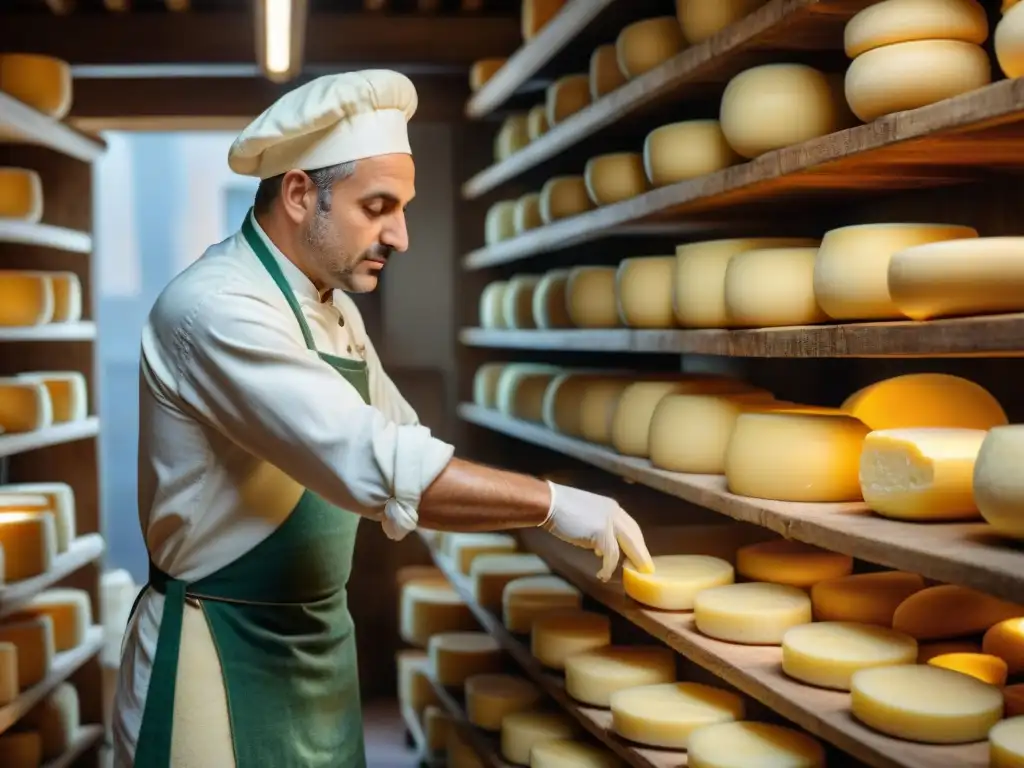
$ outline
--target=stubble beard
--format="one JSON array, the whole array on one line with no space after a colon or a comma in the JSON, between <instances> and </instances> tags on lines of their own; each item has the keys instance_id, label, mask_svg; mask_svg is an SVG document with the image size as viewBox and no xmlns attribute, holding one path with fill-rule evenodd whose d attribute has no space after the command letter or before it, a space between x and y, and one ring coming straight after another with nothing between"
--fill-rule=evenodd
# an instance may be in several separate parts
<instances>
[{"instance_id":1,"label":"stubble beard","mask_svg":"<svg viewBox=\"0 0 1024 768\"><path fill-rule=\"evenodd\" d=\"M335 230L326 214L317 211L304 232L305 245L309 249L312 261L323 275L329 288L350 291L360 291L359 287L354 285L354 267L363 259L358 256L354 257L347 254L339 233Z\"/></svg>"}]
</instances>

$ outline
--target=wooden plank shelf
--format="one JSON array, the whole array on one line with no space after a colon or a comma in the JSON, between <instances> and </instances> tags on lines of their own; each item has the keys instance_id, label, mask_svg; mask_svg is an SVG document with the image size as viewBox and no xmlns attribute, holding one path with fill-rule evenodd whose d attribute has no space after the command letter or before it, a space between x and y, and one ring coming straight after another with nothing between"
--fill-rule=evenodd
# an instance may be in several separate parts
<instances>
[{"instance_id":1,"label":"wooden plank shelf","mask_svg":"<svg viewBox=\"0 0 1024 768\"><path fill-rule=\"evenodd\" d=\"M780 204L857 194L955 184L969 180L972 171L999 165L1009 170L1022 164L1021 139L1024 134L1024 79L1003 80L969 93L927 106L886 116L875 121L767 153L751 161L693 179L662 187L629 199L557 221L496 244L472 251L462 259L464 268L471 270L511 263L535 255L604 237L609 230L629 224L695 216L707 217L710 212L738 214L754 203Z\"/></svg>"},{"instance_id":2,"label":"wooden plank shelf","mask_svg":"<svg viewBox=\"0 0 1024 768\"><path fill-rule=\"evenodd\" d=\"M40 768L72 768L85 753L101 742L104 736L103 726L93 724L80 726L70 747L64 754L43 764Z\"/></svg>"},{"instance_id":3,"label":"wooden plank shelf","mask_svg":"<svg viewBox=\"0 0 1024 768\"><path fill-rule=\"evenodd\" d=\"M497 735L489 734L473 725L468 719L461 702L446 688L438 683L429 673L425 673L432 686L443 708L451 718L453 726L463 735L466 741L487 768L516 768L501 758Z\"/></svg>"},{"instance_id":4,"label":"wooden plank shelf","mask_svg":"<svg viewBox=\"0 0 1024 768\"><path fill-rule=\"evenodd\" d=\"M42 575L0 586L0 618L11 614L42 591L51 587L86 565L101 559L105 550L105 543L103 538L98 532L77 537L71 544L67 552L58 555L51 569Z\"/></svg>"},{"instance_id":5,"label":"wooden plank shelf","mask_svg":"<svg viewBox=\"0 0 1024 768\"><path fill-rule=\"evenodd\" d=\"M787 677L781 670L781 647L737 645L714 640L699 633L693 625L692 613L655 611L643 608L624 595L620 579L605 583L596 580L596 561L592 553L564 543L542 531L526 530L520 536L526 548L543 558L555 572L601 603L702 667L806 730L874 768L984 768L989 765L989 750L987 742L953 746L935 746L901 741L878 733L857 722L849 712L849 694L810 687Z\"/></svg>"},{"instance_id":6,"label":"wooden plank shelf","mask_svg":"<svg viewBox=\"0 0 1024 768\"><path fill-rule=\"evenodd\" d=\"M782 58L781 51L842 50L842 36L846 21L874 0L773 0L705 41L690 47L669 61L620 87L564 121L507 159L497 163L476 174L462 186L463 198L475 199L563 152L587 138L624 120L636 119L644 113L724 85L735 75L752 66ZM499 72L491 83L504 73Z\"/></svg>"},{"instance_id":7,"label":"wooden plank shelf","mask_svg":"<svg viewBox=\"0 0 1024 768\"><path fill-rule=\"evenodd\" d=\"M80 321L82 322L50 323L36 326L18 327L0 327L0 342L52 342L75 341L95 341L97 331L96 324L91 321Z\"/></svg>"},{"instance_id":8,"label":"wooden plank shelf","mask_svg":"<svg viewBox=\"0 0 1024 768\"><path fill-rule=\"evenodd\" d=\"M50 672L43 681L24 691L12 702L0 708L0 733L4 732L14 725L61 683L67 680L88 661L98 654L103 644L103 627L95 626L90 628L85 642L74 649L58 654L55 658Z\"/></svg>"},{"instance_id":9,"label":"wooden plank shelf","mask_svg":"<svg viewBox=\"0 0 1024 768\"><path fill-rule=\"evenodd\" d=\"M459 340L467 346L491 348L620 353L698 354L737 357L777 358L973 357L982 355L999 356L1020 356L1024 347L1024 313L942 319L923 322L895 321L733 330L715 329L666 329L662 330L596 329L517 330L466 328L460 331Z\"/></svg>"},{"instance_id":10,"label":"wooden plank shelf","mask_svg":"<svg viewBox=\"0 0 1024 768\"><path fill-rule=\"evenodd\" d=\"M781 535L891 568L916 572L928 578L975 588L1009 600L1019 601L1024 593L1024 550L994 535L986 523L956 523L926 524L898 522L874 516L863 503L826 504L781 502L738 496L727 492L724 476L682 474L656 469L646 460L622 456L609 449L553 432L544 426L509 418L493 410L465 403L459 406L460 417L471 423L571 457L630 480L746 523L761 526Z\"/></svg>"},{"instance_id":11,"label":"wooden plank shelf","mask_svg":"<svg viewBox=\"0 0 1024 768\"><path fill-rule=\"evenodd\" d=\"M78 253L90 253L92 249L92 237L87 233L61 227L40 223L32 223L16 219L0 218L0 244L15 244L58 249Z\"/></svg>"},{"instance_id":12,"label":"wooden plank shelf","mask_svg":"<svg viewBox=\"0 0 1024 768\"><path fill-rule=\"evenodd\" d=\"M0 435L0 458L56 445L94 437L98 436L100 423L98 417L92 416L80 421L59 424L43 429L31 432L4 434Z\"/></svg>"},{"instance_id":13,"label":"wooden plank shelf","mask_svg":"<svg viewBox=\"0 0 1024 768\"><path fill-rule=\"evenodd\" d=\"M103 143L76 130L67 125L46 116L7 94L0 92L0 142L11 141L22 143L41 144L70 157L90 163L96 160L104 153L106 148Z\"/></svg>"}]
</instances>

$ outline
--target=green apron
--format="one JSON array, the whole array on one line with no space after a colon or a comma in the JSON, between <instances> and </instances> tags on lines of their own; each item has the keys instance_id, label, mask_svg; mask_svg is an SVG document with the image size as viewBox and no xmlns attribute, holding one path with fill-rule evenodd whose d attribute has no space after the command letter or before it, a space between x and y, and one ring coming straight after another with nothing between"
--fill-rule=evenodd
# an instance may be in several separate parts
<instances>
[{"instance_id":1,"label":"green apron","mask_svg":"<svg viewBox=\"0 0 1024 768\"><path fill-rule=\"evenodd\" d=\"M149 587L166 596L134 763L137 768L170 768L176 677L185 602L202 608L221 662L237 768L366 768L354 630L346 596L359 515L337 508L307 489L285 522L271 536L233 562L210 575L189 584L169 576L150 563ZM318 351L294 294L274 258L253 227L249 212L242 227L243 236L286 298L300 326L308 349ZM370 402L367 364L318 352L319 356L355 387L365 402Z\"/></svg>"}]
</instances>

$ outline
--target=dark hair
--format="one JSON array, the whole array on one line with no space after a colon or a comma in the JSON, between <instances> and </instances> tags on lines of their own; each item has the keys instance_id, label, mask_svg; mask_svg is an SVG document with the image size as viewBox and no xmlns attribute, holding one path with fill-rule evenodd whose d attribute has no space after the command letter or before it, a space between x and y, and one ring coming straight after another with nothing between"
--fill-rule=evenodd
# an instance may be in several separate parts
<instances>
[{"instance_id":1,"label":"dark hair","mask_svg":"<svg viewBox=\"0 0 1024 768\"><path fill-rule=\"evenodd\" d=\"M317 189L317 208L320 213L330 210L332 189L335 183L352 175L355 171L355 161L343 163L311 170L305 172ZM280 194L284 173L260 181L254 200L254 209L257 214L262 214L268 212L271 206Z\"/></svg>"}]
</instances>

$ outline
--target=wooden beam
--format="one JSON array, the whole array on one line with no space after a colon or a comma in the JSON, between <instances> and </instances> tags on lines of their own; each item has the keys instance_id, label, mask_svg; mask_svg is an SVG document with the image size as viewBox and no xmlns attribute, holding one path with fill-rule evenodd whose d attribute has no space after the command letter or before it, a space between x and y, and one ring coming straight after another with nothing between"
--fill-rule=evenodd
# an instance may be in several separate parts
<instances>
[{"instance_id":1,"label":"wooden beam","mask_svg":"<svg viewBox=\"0 0 1024 768\"><path fill-rule=\"evenodd\" d=\"M257 61L251 13L176 13L78 14L69 17L33 14L6 14L6 23L0 26L0 50L26 50L54 56L75 64L107 65L122 64L248 64ZM306 34L305 57L306 65L359 66L392 66L426 64L466 67L482 57L509 55L520 43L519 22L514 18L436 15L400 16L311 13Z\"/></svg>"}]
</instances>

